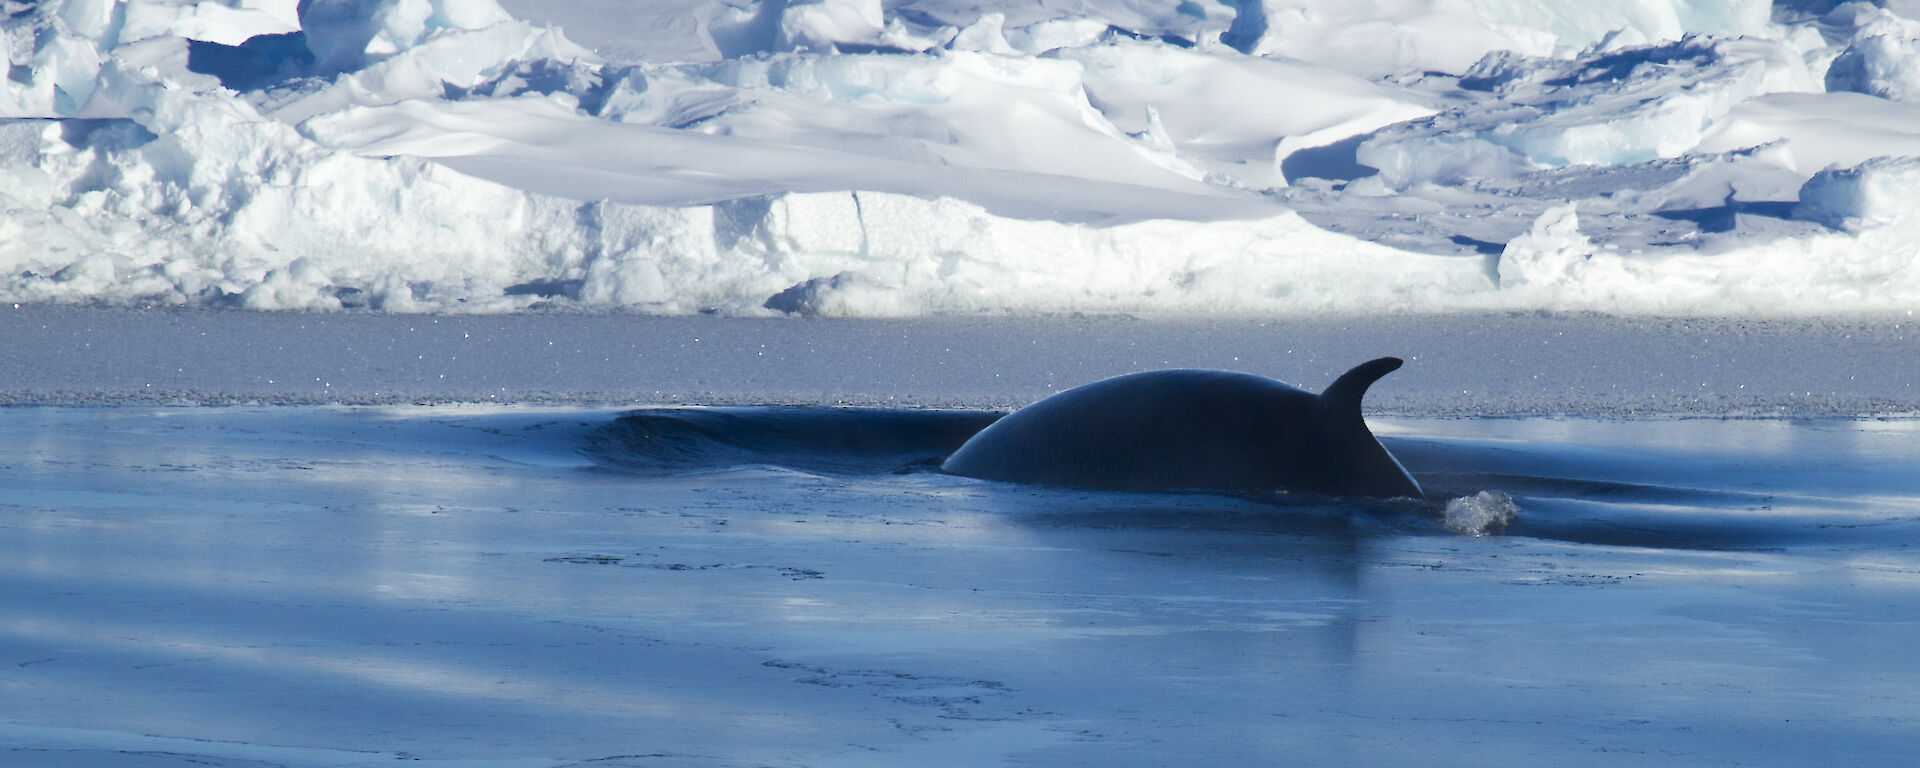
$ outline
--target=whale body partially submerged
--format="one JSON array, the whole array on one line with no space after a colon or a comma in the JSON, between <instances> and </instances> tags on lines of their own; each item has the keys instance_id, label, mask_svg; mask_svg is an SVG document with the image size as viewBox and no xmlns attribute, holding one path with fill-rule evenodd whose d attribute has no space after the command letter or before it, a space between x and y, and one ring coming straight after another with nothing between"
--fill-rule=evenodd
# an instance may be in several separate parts
<instances>
[{"instance_id":1,"label":"whale body partially submerged","mask_svg":"<svg viewBox=\"0 0 1920 768\"><path fill-rule=\"evenodd\" d=\"M1353 368L1317 395L1275 380L1250 374L1209 370L1162 370L1118 376L1052 395L998 420L972 436L940 466L945 472L984 479L1098 489L1145 491L1189 489L1244 491L1291 491L1381 498L1422 496L1421 487L1373 435L1362 418L1361 401L1370 384L1403 365L1399 358L1375 359Z\"/></svg>"}]
</instances>

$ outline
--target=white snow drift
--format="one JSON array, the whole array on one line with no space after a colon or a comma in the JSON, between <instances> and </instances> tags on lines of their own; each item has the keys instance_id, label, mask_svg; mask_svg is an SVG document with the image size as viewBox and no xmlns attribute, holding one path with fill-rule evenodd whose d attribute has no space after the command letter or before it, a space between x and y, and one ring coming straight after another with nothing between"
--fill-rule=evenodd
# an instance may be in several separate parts
<instances>
[{"instance_id":1,"label":"white snow drift","mask_svg":"<svg viewBox=\"0 0 1920 768\"><path fill-rule=\"evenodd\" d=\"M1920 148L1920 26L1895 4L1848 3L1814 13L1760 2L1523 3L1420 0L1037 4L849 1L667 4L625 28L563 2L513 5L525 22L490 0L9 0L0 86L0 300L492 312L544 305L636 308L641 311L879 315L990 311L1286 312L1530 308L1676 313L1837 313L1912 309L1920 300L1912 161Z\"/></svg>"}]
</instances>

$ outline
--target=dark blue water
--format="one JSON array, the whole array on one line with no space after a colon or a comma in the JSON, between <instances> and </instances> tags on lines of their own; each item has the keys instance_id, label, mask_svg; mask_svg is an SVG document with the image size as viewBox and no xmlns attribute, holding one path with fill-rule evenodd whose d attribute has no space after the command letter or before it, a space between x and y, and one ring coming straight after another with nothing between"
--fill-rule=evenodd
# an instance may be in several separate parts
<instances>
[{"instance_id":1,"label":"dark blue water","mask_svg":"<svg viewBox=\"0 0 1920 768\"><path fill-rule=\"evenodd\" d=\"M1342 499L1308 494L1108 493L1022 487L1022 493L1057 493L1079 507L1089 495L1102 499L1101 514L1142 524L1247 526L1250 518L1281 530L1376 526L1384 531L1452 533L1444 524L1448 503L1489 491L1511 498L1519 509L1510 523L1481 532L1615 546L1741 550L1776 549L1807 545L1903 547L1920 539L1920 426L1908 421L1433 419L1385 421L1381 440L1422 484L1428 498L1387 500ZM887 476L938 472L939 462L975 432L1003 414L995 411L806 407L649 408L626 413L593 432L584 453L605 469L641 475L667 475L746 467L773 467L887 483ZM952 482L1003 485L954 477ZM1172 509L1160 520L1151 510Z\"/></svg>"},{"instance_id":2,"label":"dark blue water","mask_svg":"<svg viewBox=\"0 0 1920 768\"><path fill-rule=\"evenodd\" d=\"M1920 553L1917 422L1532 419L1374 419L1372 425L1431 493L1421 502L1180 493L1113 493L994 483L939 473L930 463L992 413L784 409L240 408L0 408L0 648L0 759L72 754L74 762L336 765L432 755L574 764L627 755L715 755L710 764L939 764L941 754L1004 765L1877 765L1906 750L1915 731ZM1444 525L1454 498L1507 493L1518 515L1499 535L1465 536ZM264 745L318 745L342 751L293 755Z\"/></svg>"}]
</instances>

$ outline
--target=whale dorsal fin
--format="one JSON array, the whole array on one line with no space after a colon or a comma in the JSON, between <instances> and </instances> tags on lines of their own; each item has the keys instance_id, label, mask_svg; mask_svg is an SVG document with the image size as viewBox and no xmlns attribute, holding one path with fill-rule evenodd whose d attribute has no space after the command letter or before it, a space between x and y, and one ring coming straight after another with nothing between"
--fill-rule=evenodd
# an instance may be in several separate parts
<instances>
[{"instance_id":1,"label":"whale dorsal fin","mask_svg":"<svg viewBox=\"0 0 1920 768\"><path fill-rule=\"evenodd\" d=\"M1366 391L1374 382L1402 366L1403 360L1393 357L1383 357L1360 364L1341 376L1321 393L1319 406L1323 414L1343 420L1349 418L1361 420L1361 402Z\"/></svg>"},{"instance_id":2,"label":"whale dorsal fin","mask_svg":"<svg viewBox=\"0 0 1920 768\"><path fill-rule=\"evenodd\" d=\"M1327 477L1326 481L1338 493L1386 498L1398 496L1423 497L1419 484L1373 436L1361 414L1361 400L1371 384L1404 364L1399 358L1385 357L1362 363L1341 376L1321 394L1315 408L1313 426L1321 455L1320 469Z\"/></svg>"}]
</instances>

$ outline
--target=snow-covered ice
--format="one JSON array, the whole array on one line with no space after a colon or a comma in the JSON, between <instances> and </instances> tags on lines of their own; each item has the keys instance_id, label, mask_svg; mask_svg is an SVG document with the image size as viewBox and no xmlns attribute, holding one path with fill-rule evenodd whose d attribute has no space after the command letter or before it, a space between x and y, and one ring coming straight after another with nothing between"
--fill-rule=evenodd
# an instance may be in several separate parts
<instances>
[{"instance_id":1,"label":"snow-covered ice","mask_svg":"<svg viewBox=\"0 0 1920 768\"><path fill-rule=\"evenodd\" d=\"M1181 0L0 0L0 765L40 768L436 766L1353 765L1884 765L1907 755L1916 725L1920 368L1920 3L1811 0ZM1193 366L1259 372L1317 390L1356 362L1387 354L1408 362L1367 396L1370 423L1431 497L1366 503L1274 496L1096 493L1002 485L930 472L926 443L862 452L820 441L850 419L970 426L1056 391L1127 371ZM650 444L645 424L694 426Z\"/></svg>"},{"instance_id":2,"label":"snow-covered ice","mask_svg":"<svg viewBox=\"0 0 1920 768\"><path fill-rule=\"evenodd\" d=\"M939 0L681 1L665 3L315 0L17 0L7 3L5 72L0 98L0 300L260 308L509 311L539 304L678 313L879 315L1046 310L1279 313L1565 309L1669 315L1822 315L1911 309L1916 301L1914 190L1895 169L1920 151L1920 25L1905 2L1395 2L961 3ZM1577 223L1580 234L1547 256L1562 263L1543 279L1529 233Z\"/></svg>"}]
</instances>

